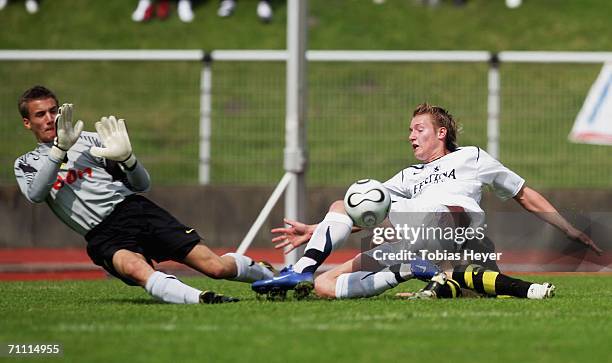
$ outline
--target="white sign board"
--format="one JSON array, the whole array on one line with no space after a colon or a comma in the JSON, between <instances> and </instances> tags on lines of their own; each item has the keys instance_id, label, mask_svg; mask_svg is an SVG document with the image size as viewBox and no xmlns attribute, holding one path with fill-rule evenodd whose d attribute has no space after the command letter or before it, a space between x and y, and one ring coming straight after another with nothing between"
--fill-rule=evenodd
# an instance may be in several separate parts
<instances>
[{"instance_id":1,"label":"white sign board","mask_svg":"<svg viewBox=\"0 0 612 363\"><path fill-rule=\"evenodd\" d=\"M582 107L577 117L572 130L569 136L570 141L584 143L606 145L612 145L612 62L604 65L598 77L592 86Z\"/></svg>"}]
</instances>

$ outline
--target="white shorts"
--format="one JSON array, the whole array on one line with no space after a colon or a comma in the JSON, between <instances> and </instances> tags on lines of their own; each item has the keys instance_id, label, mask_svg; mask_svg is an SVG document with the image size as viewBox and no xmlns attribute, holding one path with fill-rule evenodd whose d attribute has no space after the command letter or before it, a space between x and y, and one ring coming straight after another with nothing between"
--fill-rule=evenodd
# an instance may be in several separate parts
<instances>
[{"instance_id":1,"label":"white shorts","mask_svg":"<svg viewBox=\"0 0 612 363\"><path fill-rule=\"evenodd\" d=\"M389 220L393 225L402 224L408 224L414 226L427 225L434 225L439 222L439 215L449 212L457 212L452 210L446 205L420 198L413 199L399 198L396 200L392 200L389 216ZM471 211L461 206L456 206L462 208L465 214L467 226L475 228L484 226L485 216L483 211Z\"/></svg>"},{"instance_id":2,"label":"white shorts","mask_svg":"<svg viewBox=\"0 0 612 363\"><path fill-rule=\"evenodd\" d=\"M446 206L441 204L418 199L410 199L402 198L392 202L389 214L389 220L394 226L398 224L408 224L414 226L419 226L423 224L429 225L435 221L432 218L435 214L449 212L449 208Z\"/></svg>"}]
</instances>

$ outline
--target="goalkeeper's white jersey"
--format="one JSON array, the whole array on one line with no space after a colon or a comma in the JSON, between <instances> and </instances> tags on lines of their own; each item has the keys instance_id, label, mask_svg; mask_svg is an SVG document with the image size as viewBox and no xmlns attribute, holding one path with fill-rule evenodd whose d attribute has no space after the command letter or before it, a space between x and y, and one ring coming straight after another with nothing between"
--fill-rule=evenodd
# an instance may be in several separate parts
<instances>
[{"instance_id":1,"label":"goalkeeper's white jersey","mask_svg":"<svg viewBox=\"0 0 612 363\"><path fill-rule=\"evenodd\" d=\"M481 200L483 186L490 186L498 197L505 199L513 197L518 193L524 184L525 180L478 147L470 146L459 148L455 151L428 163L413 165L401 171L383 184L390 191L392 200L397 200L401 198L416 199L421 200L423 205L434 205L457 206L463 207L468 212L483 212L479 204Z\"/></svg>"},{"instance_id":2,"label":"goalkeeper's white jersey","mask_svg":"<svg viewBox=\"0 0 612 363\"><path fill-rule=\"evenodd\" d=\"M45 201L62 221L80 234L85 234L112 212L115 206L135 191L143 191L149 187L150 180L147 171L138 162L134 170L126 173L121 170L116 162L92 156L89 151L92 146L103 146L97 133L82 132L77 141L67 153L67 160L54 160L49 154L52 144L39 143L36 149L21 156L15 161L14 170L21 191L30 202Z\"/></svg>"}]
</instances>

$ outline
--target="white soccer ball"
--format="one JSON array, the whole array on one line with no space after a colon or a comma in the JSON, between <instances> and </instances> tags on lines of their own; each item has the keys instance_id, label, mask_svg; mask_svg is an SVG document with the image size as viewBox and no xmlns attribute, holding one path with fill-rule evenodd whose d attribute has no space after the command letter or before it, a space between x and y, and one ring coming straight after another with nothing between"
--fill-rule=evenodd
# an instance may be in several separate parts
<instances>
[{"instance_id":1,"label":"white soccer ball","mask_svg":"<svg viewBox=\"0 0 612 363\"><path fill-rule=\"evenodd\" d=\"M347 213L357 226L368 228L373 227L381 223L387 216L391 205L391 201L389 193L385 187L378 181L371 179L363 179L357 181L348 188L344 200L344 206Z\"/></svg>"}]
</instances>

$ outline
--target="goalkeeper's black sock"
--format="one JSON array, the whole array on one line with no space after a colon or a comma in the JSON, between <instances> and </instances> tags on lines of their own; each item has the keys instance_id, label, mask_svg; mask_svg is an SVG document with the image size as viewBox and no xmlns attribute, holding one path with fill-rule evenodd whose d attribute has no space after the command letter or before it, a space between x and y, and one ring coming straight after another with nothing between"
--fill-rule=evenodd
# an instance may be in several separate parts
<instances>
[{"instance_id":1,"label":"goalkeeper's black sock","mask_svg":"<svg viewBox=\"0 0 612 363\"><path fill-rule=\"evenodd\" d=\"M457 281L461 287L477 291L477 292L489 295L506 295L523 298L527 298L528 290L532 283L511 277L492 270L486 270L481 266L473 264L466 266L457 266L453 271L453 279Z\"/></svg>"}]
</instances>

